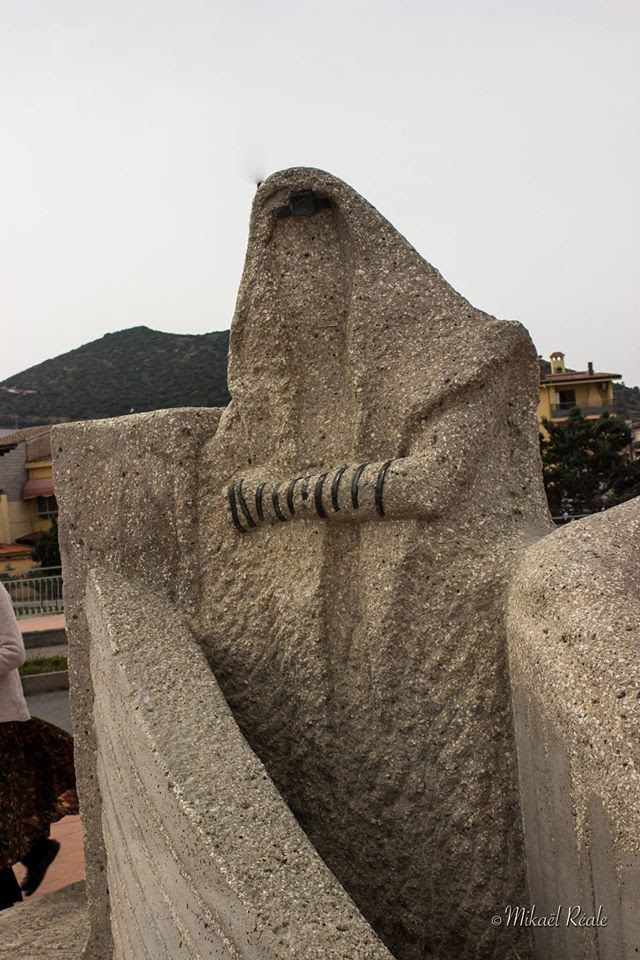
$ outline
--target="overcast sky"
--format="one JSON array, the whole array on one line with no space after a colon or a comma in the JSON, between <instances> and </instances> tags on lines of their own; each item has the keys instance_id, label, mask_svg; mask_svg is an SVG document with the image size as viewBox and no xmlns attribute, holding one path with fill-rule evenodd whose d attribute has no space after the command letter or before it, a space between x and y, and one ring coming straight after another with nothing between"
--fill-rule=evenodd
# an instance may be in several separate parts
<instances>
[{"instance_id":1,"label":"overcast sky","mask_svg":"<svg viewBox=\"0 0 640 960\"><path fill-rule=\"evenodd\" d=\"M199 333L229 327L243 261L250 205L256 180L285 166L318 166L342 177L369 199L452 284L477 306L493 314L525 323L541 353L564 349L569 365L621 372L628 384L640 384L640 286L638 279L640 204L640 0L513 0L493 3L480 0L335 0L284 2L248 0L0 0L0 380L107 332L141 324L170 332Z\"/></svg>"}]
</instances>

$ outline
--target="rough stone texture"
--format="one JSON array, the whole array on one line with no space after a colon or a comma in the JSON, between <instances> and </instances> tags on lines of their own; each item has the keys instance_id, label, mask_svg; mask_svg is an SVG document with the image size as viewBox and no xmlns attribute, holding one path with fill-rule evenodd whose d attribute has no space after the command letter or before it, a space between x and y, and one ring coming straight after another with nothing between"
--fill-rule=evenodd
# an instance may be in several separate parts
<instances>
[{"instance_id":1,"label":"rough stone texture","mask_svg":"<svg viewBox=\"0 0 640 960\"><path fill-rule=\"evenodd\" d=\"M87 896L92 930L84 956L90 960L101 960L111 955L111 936L101 819L101 801L96 772L96 745L93 721L93 687L89 662L89 637L84 606L87 571L97 565L126 573L157 589L184 611L194 608L198 577L196 500L198 480L198 450L204 438L214 433L221 411L189 409L148 413L130 417L53 427L52 439L56 489L60 511L60 538L64 569L65 601L76 762L84 832Z\"/></svg>"},{"instance_id":2,"label":"rough stone texture","mask_svg":"<svg viewBox=\"0 0 640 960\"><path fill-rule=\"evenodd\" d=\"M83 945L87 937L88 921L84 886L84 882L79 882L33 900L28 900L10 909L0 913L0 960L80 960Z\"/></svg>"},{"instance_id":3,"label":"rough stone texture","mask_svg":"<svg viewBox=\"0 0 640 960\"><path fill-rule=\"evenodd\" d=\"M200 609L192 627L246 737L325 861L398 959L526 956L530 950L526 930L496 930L489 921L505 903L526 903L506 648L504 586L515 553L551 529L542 487L535 418L538 370L532 343L521 325L497 320L471 307L375 210L345 184L318 170L289 170L271 177L258 190L253 208L246 265L231 333L229 377L232 398L200 464L200 553L204 569ZM255 489L264 480L264 521L241 535L231 522L226 485L241 480L251 518L256 523ZM332 205L310 216L273 220L271 213L302 189L312 189ZM323 520L297 483L291 517L284 498L290 480L311 474L310 491L326 471ZM375 512L374 487L381 463L393 457L384 486L384 519ZM370 462L362 477L359 510L352 509L349 489L355 465ZM337 493L338 512L331 506L330 489L336 470L348 465ZM280 507L289 522L278 521L271 491L281 481ZM237 495L240 524L249 526Z\"/></svg>"},{"instance_id":4,"label":"rough stone texture","mask_svg":"<svg viewBox=\"0 0 640 960\"><path fill-rule=\"evenodd\" d=\"M640 498L559 530L527 550L511 586L509 605L509 638L511 674L531 900L542 914L562 904L581 904L586 913L595 914L600 904L609 921L605 927L579 930L571 926L536 930L536 955L541 960L551 957L587 960L629 960L640 953L640 753L638 734L640 687Z\"/></svg>"},{"instance_id":5,"label":"rough stone texture","mask_svg":"<svg viewBox=\"0 0 640 960\"><path fill-rule=\"evenodd\" d=\"M231 405L224 411L174 411L54 428L56 486L60 501L73 702L92 932L84 958L106 960L120 958L384 958L383 940L398 960L526 960L534 947L525 929L490 924L507 906L528 904L518 785L519 775L529 881L536 909L572 903L610 916L606 929L535 931L538 960L619 960L637 955L640 877L637 733L638 543L640 500L552 534L542 487L535 419L538 367L526 331L473 309L351 188L318 170L279 173L259 187L252 216L247 262L230 339ZM304 187L331 203L309 216L272 220L271 213ZM349 492L356 465L365 463L356 510ZM375 485L389 459L383 492L384 516L376 509ZM263 482L262 518L254 496Z\"/></svg>"},{"instance_id":6,"label":"rough stone texture","mask_svg":"<svg viewBox=\"0 0 640 960\"><path fill-rule=\"evenodd\" d=\"M180 957L258 960L317 960L392 960L388 953L311 845L242 734L196 642L174 604L120 576L94 571L89 578L86 606L90 632L99 773L116 960L176 960Z\"/></svg>"}]
</instances>

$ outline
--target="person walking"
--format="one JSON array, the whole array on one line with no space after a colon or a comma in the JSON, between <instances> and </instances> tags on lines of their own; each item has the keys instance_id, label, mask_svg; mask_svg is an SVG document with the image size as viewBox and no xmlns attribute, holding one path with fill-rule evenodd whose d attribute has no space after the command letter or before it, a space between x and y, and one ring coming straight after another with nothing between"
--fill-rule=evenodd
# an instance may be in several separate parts
<instances>
[{"instance_id":1,"label":"person walking","mask_svg":"<svg viewBox=\"0 0 640 960\"><path fill-rule=\"evenodd\" d=\"M19 668L25 662L25 650L22 637L7 590L0 582L0 910L5 909L35 892L61 847L59 842L49 837L50 824L69 814L78 813L78 807L73 760L73 738L64 731L40 719L31 717L23 694ZM28 870L25 879L20 886L12 867L20 860Z\"/></svg>"}]
</instances>

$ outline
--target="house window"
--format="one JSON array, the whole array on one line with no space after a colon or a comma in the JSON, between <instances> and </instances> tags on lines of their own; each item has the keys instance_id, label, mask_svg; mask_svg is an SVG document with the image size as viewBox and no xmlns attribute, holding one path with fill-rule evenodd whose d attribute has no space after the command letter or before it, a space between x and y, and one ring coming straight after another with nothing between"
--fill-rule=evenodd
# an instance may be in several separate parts
<instances>
[{"instance_id":1,"label":"house window","mask_svg":"<svg viewBox=\"0 0 640 960\"><path fill-rule=\"evenodd\" d=\"M58 510L56 498L53 496L39 497L37 499L37 513L38 519L50 519L57 516Z\"/></svg>"},{"instance_id":2,"label":"house window","mask_svg":"<svg viewBox=\"0 0 640 960\"><path fill-rule=\"evenodd\" d=\"M566 410L571 409L576 406L576 401L575 390L559 390L557 393L557 402L559 407Z\"/></svg>"}]
</instances>

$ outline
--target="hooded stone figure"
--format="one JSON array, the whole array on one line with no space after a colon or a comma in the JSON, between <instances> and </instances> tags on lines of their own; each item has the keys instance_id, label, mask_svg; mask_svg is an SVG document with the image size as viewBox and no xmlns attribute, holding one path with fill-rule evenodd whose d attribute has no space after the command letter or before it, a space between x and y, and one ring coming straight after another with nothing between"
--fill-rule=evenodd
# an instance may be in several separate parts
<instances>
[{"instance_id":1,"label":"hooded stone figure","mask_svg":"<svg viewBox=\"0 0 640 960\"><path fill-rule=\"evenodd\" d=\"M440 276L379 213L343 182L317 170L293 169L274 175L260 185L254 201L245 269L231 332L228 380L232 399L201 461L199 514L204 566L195 631L242 730L319 852L395 956L404 959L528 956L527 931L496 929L490 919L507 905L527 903L516 780L504 620L504 587L515 553L548 531L534 414L538 376L535 352L524 328L477 311Z\"/></svg>"}]
</instances>

